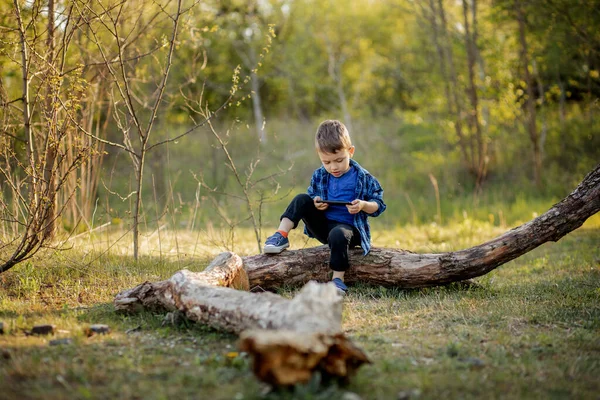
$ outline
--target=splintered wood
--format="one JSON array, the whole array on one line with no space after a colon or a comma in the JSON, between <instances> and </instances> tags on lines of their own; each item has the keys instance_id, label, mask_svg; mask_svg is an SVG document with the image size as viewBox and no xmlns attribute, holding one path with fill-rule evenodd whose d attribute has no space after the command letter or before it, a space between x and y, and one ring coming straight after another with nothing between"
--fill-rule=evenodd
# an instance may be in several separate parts
<instances>
[{"instance_id":1,"label":"splintered wood","mask_svg":"<svg viewBox=\"0 0 600 400\"><path fill-rule=\"evenodd\" d=\"M318 333L299 333L295 331L279 330L275 331L255 330L243 331L240 337L240 349L254 355L253 371L260 380L275 385L290 385L300 382L308 382L315 371L319 371L325 376L341 378L346 378L353 375L362 364L370 362L365 353L341 333L334 335Z\"/></svg>"}]
</instances>

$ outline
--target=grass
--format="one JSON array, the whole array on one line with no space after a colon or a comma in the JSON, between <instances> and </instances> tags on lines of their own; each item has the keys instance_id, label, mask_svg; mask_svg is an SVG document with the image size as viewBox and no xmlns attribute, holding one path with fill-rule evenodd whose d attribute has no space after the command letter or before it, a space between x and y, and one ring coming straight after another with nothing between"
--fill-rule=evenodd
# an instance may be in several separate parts
<instances>
[{"instance_id":1,"label":"grass","mask_svg":"<svg viewBox=\"0 0 600 400\"><path fill-rule=\"evenodd\" d=\"M132 315L116 314L111 303L117 292L148 280L166 279L179 269L202 270L216 253L232 246L228 236L218 231L193 234L186 232L162 232L159 251L151 233L143 240L145 258L134 264L129 256L128 240L114 243L120 232L103 232L94 237L77 237L71 250L50 252L0 275L0 318L6 333L0 337L0 399L110 399L159 399L182 398L242 399L341 399L352 391L364 399L437 398L597 398L600 388L600 219L597 214L583 227L556 243L546 244L476 280L477 286L466 288L460 285L414 290L387 289L363 285L353 286L344 303L343 327L346 333L368 353L374 364L362 367L347 387L318 385L318 380L285 392L265 393L265 387L254 379L247 356L236 351L236 337L185 321L176 326L163 324L163 315L148 312ZM466 218L461 222L446 226L411 226L384 231L375 229L373 241L376 246L399 247L419 252L449 251L474 245L502 233L506 228ZM250 231L241 231L234 239L234 250L242 255L256 252ZM28 336L24 333L36 324L55 324L58 333L50 337ZM84 330L92 323L109 324L112 333L87 337ZM294 249L313 245L295 231L291 236ZM48 342L58 338L72 338L72 344L52 346Z\"/></svg>"}]
</instances>

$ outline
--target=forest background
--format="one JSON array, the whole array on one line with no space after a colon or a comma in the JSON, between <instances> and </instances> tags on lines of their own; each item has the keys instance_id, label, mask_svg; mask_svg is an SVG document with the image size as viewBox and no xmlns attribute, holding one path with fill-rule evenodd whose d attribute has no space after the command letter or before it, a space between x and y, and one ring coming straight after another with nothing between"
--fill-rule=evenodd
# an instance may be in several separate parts
<instances>
[{"instance_id":1,"label":"forest background","mask_svg":"<svg viewBox=\"0 0 600 400\"><path fill-rule=\"evenodd\" d=\"M306 190L312 171L319 166L313 143L316 128L323 119L341 119L348 127L357 149L355 159L377 177L384 187L388 212L374 222L383 228L412 224L445 224L471 217L505 228L526 221L569 193L600 158L599 96L600 92L600 4L596 1L541 0L447 1L372 0L152 1L148 0L94 1L0 1L0 119L0 186L4 269L29 256L59 232L73 237L97 229L125 231L122 241L133 235L134 257L138 257L140 235L152 236L163 229L195 231L226 228L224 247L232 247L236 228L251 227L258 249L292 195Z\"/></svg>"},{"instance_id":2,"label":"forest background","mask_svg":"<svg viewBox=\"0 0 600 400\"><path fill-rule=\"evenodd\" d=\"M372 220L373 245L437 254L476 246L536 216L567 195L600 160L600 0L220 0L0 0L0 398L185 398L246 399L567 398L598 398L600 295L599 213L559 242L546 244L479 278L473 284L408 290L356 283L344 300L343 331L373 359L344 387L319 387L318 379L291 392L269 393L252 375L248 354L236 351L237 336L186 321L173 321L150 309L130 316L115 312L115 294L142 283L167 279L182 268L201 272L220 251L231 250L242 256L257 254L293 194L306 191L312 171L320 166L313 142L316 128L323 119L341 119L349 128L356 150L355 159L378 178L385 190L386 213ZM297 230L290 234L292 249L319 245ZM31 335L34 326L56 326L53 336ZM91 324L107 324L111 333L89 336ZM277 294L292 298L296 288L282 287Z\"/></svg>"}]
</instances>

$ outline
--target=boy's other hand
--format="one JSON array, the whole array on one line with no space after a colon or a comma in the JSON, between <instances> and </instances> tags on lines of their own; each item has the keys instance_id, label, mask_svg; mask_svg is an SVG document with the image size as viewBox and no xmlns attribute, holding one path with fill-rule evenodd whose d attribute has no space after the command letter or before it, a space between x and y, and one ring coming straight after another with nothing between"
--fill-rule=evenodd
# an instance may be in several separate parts
<instances>
[{"instance_id":1,"label":"boy's other hand","mask_svg":"<svg viewBox=\"0 0 600 400\"><path fill-rule=\"evenodd\" d=\"M352 204L346 206L350 214L356 214L363 210L366 202L356 199L352 201Z\"/></svg>"},{"instance_id":2,"label":"boy's other hand","mask_svg":"<svg viewBox=\"0 0 600 400\"><path fill-rule=\"evenodd\" d=\"M329 205L330 204L318 202L321 200L320 196L316 196L313 200L313 202L315 206L318 210L326 210L328 207Z\"/></svg>"}]
</instances>

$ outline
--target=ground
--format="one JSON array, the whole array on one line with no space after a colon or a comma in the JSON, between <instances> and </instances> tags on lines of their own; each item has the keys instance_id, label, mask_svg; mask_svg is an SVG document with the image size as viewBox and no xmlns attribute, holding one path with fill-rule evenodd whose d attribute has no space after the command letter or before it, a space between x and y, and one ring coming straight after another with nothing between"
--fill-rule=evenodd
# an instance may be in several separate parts
<instances>
[{"instance_id":1,"label":"ground","mask_svg":"<svg viewBox=\"0 0 600 400\"><path fill-rule=\"evenodd\" d=\"M125 399L200 398L223 399L349 399L352 392L364 399L433 398L596 398L600 390L600 243L600 226L596 218L556 243L548 243L476 280L477 286L458 285L407 291L355 284L344 301L343 327L348 336L369 354L373 364L362 367L347 385L324 384L316 377L311 383L283 391L270 391L252 376L249 357L237 350L236 337L185 321L165 325L163 314L146 311L131 315L116 314L111 301L119 290L130 288L146 280L163 280L182 268L201 270L215 256L205 249L205 255L185 248L185 234L180 232L175 257L164 234L160 256L149 256L136 263L114 246L108 251L96 237L91 248L78 243L70 250L53 252L0 275L0 321L5 327L0 339L0 399L120 398ZM444 228L435 225L382 230L373 237L376 246L401 247L420 252L447 251L474 245L501 233L505 228L468 220ZM255 251L251 232L239 235L234 250L242 255ZM53 336L29 336L25 333L37 324L54 324L57 330ZM111 326L110 334L87 337L86 328L99 322ZM293 248L312 245L299 235L292 239ZM71 338L71 344L50 345L51 340ZM212 250L219 252L218 234L213 236ZM280 294L291 298L296 289L284 289Z\"/></svg>"}]
</instances>

